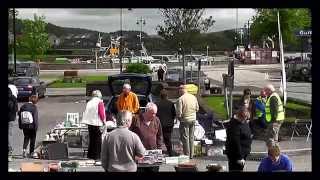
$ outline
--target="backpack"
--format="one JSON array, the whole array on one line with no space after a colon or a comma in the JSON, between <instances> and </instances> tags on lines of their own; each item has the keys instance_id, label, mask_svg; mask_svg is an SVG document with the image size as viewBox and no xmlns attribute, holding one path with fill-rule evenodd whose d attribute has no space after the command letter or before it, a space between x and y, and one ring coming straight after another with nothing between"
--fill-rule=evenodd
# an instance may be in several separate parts
<instances>
[{"instance_id":1,"label":"backpack","mask_svg":"<svg viewBox=\"0 0 320 180\"><path fill-rule=\"evenodd\" d=\"M32 124L33 122L33 117L31 112L27 111L22 111L21 114L21 123L24 124Z\"/></svg>"}]
</instances>

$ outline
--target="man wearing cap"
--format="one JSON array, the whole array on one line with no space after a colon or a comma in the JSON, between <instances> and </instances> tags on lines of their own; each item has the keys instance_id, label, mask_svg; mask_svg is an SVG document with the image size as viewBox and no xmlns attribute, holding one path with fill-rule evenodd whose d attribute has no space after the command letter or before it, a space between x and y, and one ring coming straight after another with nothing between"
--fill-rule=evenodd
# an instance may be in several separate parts
<instances>
[{"instance_id":1,"label":"man wearing cap","mask_svg":"<svg viewBox=\"0 0 320 180\"><path fill-rule=\"evenodd\" d=\"M271 83L264 88L267 98L266 104L265 107L265 115L267 126L267 132L266 141L267 143L270 139L271 140L278 142L279 140L279 131L282 123L285 117L285 114L283 105L280 96L275 92L275 88Z\"/></svg>"},{"instance_id":2,"label":"man wearing cap","mask_svg":"<svg viewBox=\"0 0 320 180\"><path fill-rule=\"evenodd\" d=\"M189 156L191 160L193 157L194 151L193 147L194 139L194 134L196 118L196 113L199 109L199 106L197 98L193 95L187 92L186 86L184 85L179 86L181 97L180 96L177 102L176 115L180 122L179 130L180 132L180 138L183 145L184 156L185 155Z\"/></svg>"},{"instance_id":3,"label":"man wearing cap","mask_svg":"<svg viewBox=\"0 0 320 180\"><path fill-rule=\"evenodd\" d=\"M131 87L130 84L125 83L123 86L123 91L118 98L117 103L117 108L118 112L125 110L129 111L133 113L137 113L140 107L138 98L136 94L131 91Z\"/></svg>"}]
</instances>

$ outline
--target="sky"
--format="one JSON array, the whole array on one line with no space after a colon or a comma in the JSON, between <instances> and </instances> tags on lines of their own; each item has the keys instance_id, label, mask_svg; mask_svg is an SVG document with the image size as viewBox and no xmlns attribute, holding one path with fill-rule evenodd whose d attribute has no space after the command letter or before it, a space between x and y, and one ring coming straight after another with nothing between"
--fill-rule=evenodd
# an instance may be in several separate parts
<instances>
[{"instance_id":1,"label":"sky","mask_svg":"<svg viewBox=\"0 0 320 180\"><path fill-rule=\"evenodd\" d=\"M21 9L17 8L18 12L18 18L27 19L33 19L33 14L44 15L47 22L60 26L65 27L82 28L104 32L112 32L120 30L120 9L101 9L103 8L95 9L79 9L73 8L65 9L56 9L52 8L48 9L33 9L35 8ZM143 8L135 8L130 10L123 8L122 11L122 26L123 30L136 30L140 31L141 26L136 24L138 19L142 18L147 23L142 28L142 30L150 35L157 35L156 29L157 25L163 23L163 19L160 13L159 9ZM207 8L205 10L204 17L212 16L216 22L209 30L209 32L214 32L236 28L237 21L236 15L237 9L221 9ZM238 28L243 26L255 13L254 9L248 9L238 8Z\"/></svg>"}]
</instances>

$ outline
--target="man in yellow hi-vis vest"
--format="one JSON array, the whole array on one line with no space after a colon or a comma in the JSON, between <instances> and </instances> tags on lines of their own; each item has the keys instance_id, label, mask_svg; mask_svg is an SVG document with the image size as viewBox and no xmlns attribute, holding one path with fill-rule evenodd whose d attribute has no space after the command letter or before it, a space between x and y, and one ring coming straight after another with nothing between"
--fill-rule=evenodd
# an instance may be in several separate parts
<instances>
[{"instance_id":1,"label":"man in yellow hi-vis vest","mask_svg":"<svg viewBox=\"0 0 320 180\"><path fill-rule=\"evenodd\" d=\"M275 88L271 83L264 88L267 96L267 99L265 108L266 118L267 128L267 132L266 141L272 140L278 142L279 140L279 131L282 123L285 117L285 114L283 105L280 96L275 92Z\"/></svg>"}]
</instances>

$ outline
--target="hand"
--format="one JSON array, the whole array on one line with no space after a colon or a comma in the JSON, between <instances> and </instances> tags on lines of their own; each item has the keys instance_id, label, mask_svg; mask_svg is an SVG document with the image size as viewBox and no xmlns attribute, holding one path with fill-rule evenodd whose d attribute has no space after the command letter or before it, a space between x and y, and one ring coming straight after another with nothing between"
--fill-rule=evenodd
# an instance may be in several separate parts
<instances>
[{"instance_id":1,"label":"hand","mask_svg":"<svg viewBox=\"0 0 320 180\"><path fill-rule=\"evenodd\" d=\"M236 162L242 166L246 165L245 164L245 160L243 159L239 160L236 160L238 161Z\"/></svg>"}]
</instances>

